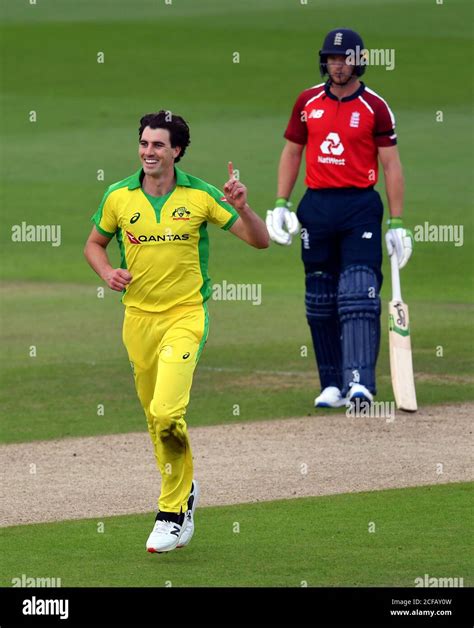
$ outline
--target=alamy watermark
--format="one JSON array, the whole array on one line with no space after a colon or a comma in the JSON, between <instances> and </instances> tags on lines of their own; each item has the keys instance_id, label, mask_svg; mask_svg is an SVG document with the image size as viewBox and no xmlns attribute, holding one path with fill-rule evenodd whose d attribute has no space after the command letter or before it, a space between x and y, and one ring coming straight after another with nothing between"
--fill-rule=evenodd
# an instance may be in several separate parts
<instances>
[{"instance_id":1,"label":"alamy watermark","mask_svg":"<svg viewBox=\"0 0 474 628\"><path fill-rule=\"evenodd\" d=\"M19 225L13 225L11 228L12 234L11 238L13 242L49 242L54 247L60 246L61 242L61 225L29 225L24 221Z\"/></svg>"},{"instance_id":2,"label":"alamy watermark","mask_svg":"<svg viewBox=\"0 0 474 628\"><path fill-rule=\"evenodd\" d=\"M416 225L413 230L414 240L418 242L447 242L454 243L454 246L459 247L463 246L464 240L464 234L463 225L434 225L426 221L421 225Z\"/></svg>"},{"instance_id":3,"label":"alamy watermark","mask_svg":"<svg viewBox=\"0 0 474 628\"><path fill-rule=\"evenodd\" d=\"M23 615L31 616L34 615L58 615L62 619L68 619L69 615L69 599L43 599L33 595L31 599L25 599L23 602L23 607L22 611Z\"/></svg>"},{"instance_id":4,"label":"alamy watermark","mask_svg":"<svg viewBox=\"0 0 474 628\"><path fill-rule=\"evenodd\" d=\"M346 63L350 65L363 66L371 65L372 66L385 66L386 71L392 71L395 67L395 49L391 48L381 49L366 49L356 45L356 49L346 49Z\"/></svg>"},{"instance_id":5,"label":"alamy watermark","mask_svg":"<svg viewBox=\"0 0 474 628\"><path fill-rule=\"evenodd\" d=\"M396 411L395 402L374 401L370 403L358 398L355 398L346 409L346 416L349 418L370 418L385 419L386 423L394 423Z\"/></svg>"},{"instance_id":6,"label":"alamy watermark","mask_svg":"<svg viewBox=\"0 0 474 628\"><path fill-rule=\"evenodd\" d=\"M262 302L262 288L261 284L235 284L223 280L221 284L213 284L212 289L212 299L218 301L248 301L252 303L252 305L260 305Z\"/></svg>"},{"instance_id":7,"label":"alamy watermark","mask_svg":"<svg viewBox=\"0 0 474 628\"><path fill-rule=\"evenodd\" d=\"M21 576L12 578L12 587L31 588L36 588L61 587L61 578L39 577L29 577L22 573Z\"/></svg>"},{"instance_id":8,"label":"alamy watermark","mask_svg":"<svg viewBox=\"0 0 474 628\"><path fill-rule=\"evenodd\" d=\"M460 588L464 587L464 582L463 577L431 577L427 574L424 574L424 576L415 578L414 583L416 587L423 587L428 588L433 587L438 588Z\"/></svg>"}]
</instances>

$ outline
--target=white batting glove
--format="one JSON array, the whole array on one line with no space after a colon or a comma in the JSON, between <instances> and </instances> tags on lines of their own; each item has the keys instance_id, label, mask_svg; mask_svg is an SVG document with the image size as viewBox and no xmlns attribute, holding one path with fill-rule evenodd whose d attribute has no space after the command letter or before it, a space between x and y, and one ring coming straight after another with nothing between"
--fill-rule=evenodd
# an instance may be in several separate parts
<instances>
[{"instance_id":1,"label":"white batting glove","mask_svg":"<svg viewBox=\"0 0 474 628\"><path fill-rule=\"evenodd\" d=\"M392 218L388 221L389 229L385 236L388 255L391 256L395 250L398 260L398 264L400 269L406 265L412 254L413 248L413 235L411 230L403 228L403 222L401 218Z\"/></svg>"},{"instance_id":2,"label":"white batting glove","mask_svg":"<svg viewBox=\"0 0 474 628\"><path fill-rule=\"evenodd\" d=\"M300 226L296 214L288 209L290 205L286 199L278 199L276 208L267 211L266 222L267 229L271 239L278 244L289 246L292 242L292 236L299 232Z\"/></svg>"}]
</instances>

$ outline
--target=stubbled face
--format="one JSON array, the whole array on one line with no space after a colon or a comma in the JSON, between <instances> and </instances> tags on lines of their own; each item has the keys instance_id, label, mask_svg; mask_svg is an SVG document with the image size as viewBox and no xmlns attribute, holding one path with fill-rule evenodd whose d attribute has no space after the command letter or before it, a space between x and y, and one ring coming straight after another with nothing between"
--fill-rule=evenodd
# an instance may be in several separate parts
<instances>
[{"instance_id":1,"label":"stubbled face","mask_svg":"<svg viewBox=\"0 0 474 628\"><path fill-rule=\"evenodd\" d=\"M169 130L160 128L154 129L147 126L143 131L139 144L139 155L145 175L158 177L173 167L175 158L179 155L181 149L178 147L171 147Z\"/></svg>"},{"instance_id":2,"label":"stubbled face","mask_svg":"<svg viewBox=\"0 0 474 628\"><path fill-rule=\"evenodd\" d=\"M346 82L351 76L353 72L354 66L346 63L346 57L343 55L328 55L327 59L327 63L328 71L330 77L334 84L345 84Z\"/></svg>"}]
</instances>

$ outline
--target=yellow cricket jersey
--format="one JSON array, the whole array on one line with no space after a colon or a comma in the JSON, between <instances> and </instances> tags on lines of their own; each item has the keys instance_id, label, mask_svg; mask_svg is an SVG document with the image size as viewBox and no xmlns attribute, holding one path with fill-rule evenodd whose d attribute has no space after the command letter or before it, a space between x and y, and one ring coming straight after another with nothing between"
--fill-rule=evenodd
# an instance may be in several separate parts
<instances>
[{"instance_id":1,"label":"yellow cricket jersey","mask_svg":"<svg viewBox=\"0 0 474 628\"><path fill-rule=\"evenodd\" d=\"M127 178L112 185L108 188L97 211L91 219L100 233L110 238L116 236L121 251L121 267L128 269L133 277L124 294L122 300L125 305L152 312L162 312L177 305L196 305L205 302L211 294L211 283L208 274L209 242L206 222L211 222L226 230L230 228L238 218L238 214L217 188L175 167L176 187L163 197L152 197L144 193L140 185L144 175L142 169Z\"/></svg>"}]
</instances>

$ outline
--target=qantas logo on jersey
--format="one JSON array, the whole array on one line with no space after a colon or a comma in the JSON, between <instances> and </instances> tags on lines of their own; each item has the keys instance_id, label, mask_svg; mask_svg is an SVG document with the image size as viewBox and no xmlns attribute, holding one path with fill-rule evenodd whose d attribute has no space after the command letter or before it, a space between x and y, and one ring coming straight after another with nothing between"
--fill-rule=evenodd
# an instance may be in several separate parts
<instances>
[{"instance_id":1,"label":"qantas logo on jersey","mask_svg":"<svg viewBox=\"0 0 474 628\"><path fill-rule=\"evenodd\" d=\"M126 231L126 234L131 244L140 244L140 241L132 234L128 231Z\"/></svg>"},{"instance_id":2,"label":"qantas logo on jersey","mask_svg":"<svg viewBox=\"0 0 474 628\"><path fill-rule=\"evenodd\" d=\"M154 235L148 236L144 235L140 235L136 237L128 231L126 231L126 234L130 243L133 244L140 244L146 242L161 242L180 241L184 241L189 240L190 234L184 234L180 235L176 234Z\"/></svg>"}]
</instances>

